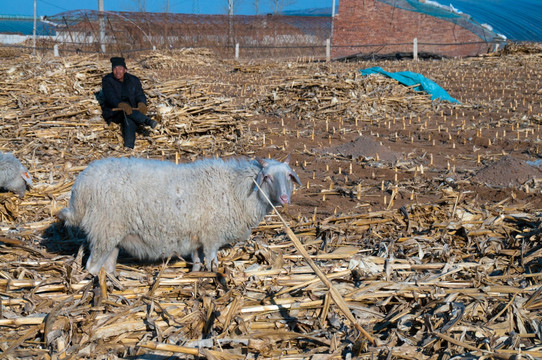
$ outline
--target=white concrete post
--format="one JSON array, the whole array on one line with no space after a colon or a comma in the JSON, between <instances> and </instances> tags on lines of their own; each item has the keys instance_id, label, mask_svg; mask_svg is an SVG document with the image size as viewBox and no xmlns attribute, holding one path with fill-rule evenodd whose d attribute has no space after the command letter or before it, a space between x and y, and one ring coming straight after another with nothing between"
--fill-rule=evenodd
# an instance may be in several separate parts
<instances>
[{"instance_id":1,"label":"white concrete post","mask_svg":"<svg viewBox=\"0 0 542 360\"><path fill-rule=\"evenodd\" d=\"M34 0L34 4L33 21L33 55L37 54L36 53L36 30L37 12L37 0Z\"/></svg>"},{"instance_id":2,"label":"white concrete post","mask_svg":"<svg viewBox=\"0 0 542 360\"><path fill-rule=\"evenodd\" d=\"M235 59L238 60L239 56L239 43L236 43L235 48Z\"/></svg>"},{"instance_id":3,"label":"white concrete post","mask_svg":"<svg viewBox=\"0 0 542 360\"><path fill-rule=\"evenodd\" d=\"M55 57L59 57L59 55L58 44L55 44L54 47L54 55Z\"/></svg>"},{"instance_id":4,"label":"white concrete post","mask_svg":"<svg viewBox=\"0 0 542 360\"><path fill-rule=\"evenodd\" d=\"M418 43L417 38L414 38L413 43L413 58L416 62L418 59Z\"/></svg>"},{"instance_id":5,"label":"white concrete post","mask_svg":"<svg viewBox=\"0 0 542 360\"><path fill-rule=\"evenodd\" d=\"M101 52L104 53L106 52L105 37L105 29L104 8L104 2L103 0L99 0L98 2L99 18L100 42Z\"/></svg>"},{"instance_id":6,"label":"white concrete post","mask_svg":"<svg viewBox=\"0 0 542 360\"><path fill-rule=\"evenodd\" d=\"M331 43L329 38L327 39L326 40L326 61L329 62L330 60Z\"/></svg>"}]
</instances>

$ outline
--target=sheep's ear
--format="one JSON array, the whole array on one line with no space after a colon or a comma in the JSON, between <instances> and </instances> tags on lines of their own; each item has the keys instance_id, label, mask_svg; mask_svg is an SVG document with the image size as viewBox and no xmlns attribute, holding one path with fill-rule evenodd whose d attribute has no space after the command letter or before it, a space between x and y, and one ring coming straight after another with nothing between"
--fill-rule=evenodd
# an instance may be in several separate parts
<instances>
[{"instance_id":1,"label":"sheep's ear","mask_svg":"<svg viewBox=\"0 0 542 360\"><path fill-rule=\"evenodd\" d=\"M295 182L299 185L302 185L300 180L296 173L292 171L290 174L291 177L294 181Z\"/></svg>"},{"instance_id":2,"label":"sheep's ear","mask_svg":"<svg viewBox=\"0 0 542 360\"><path fill-rule=\"evenodd\" d=\"M285 164L289 165L291 158L291 156L290 153L284 161Z\"/></svg>"},{"instance_id":3,"label":"sheep's ear","mask_svg":"<svg viewBox=\"0 0 542 360\"><path fill-rule=\"evenodd\" d=\"M264 179L264 173L263 168L267 167L269 165L267 161L265 159L258 157L256 157L256 161L262 166L262 168L257 175L256 180L257 185L254 186L254 191L257 191L259 186L261 187L263 183Z\"/></svg>"},{"instance_id":4,"label":"sheep's ear","mask_svg":"<svg viewBox=\"0 0 542 360\"><path fill-rule=\"evenodd\" d=\"M261 187L264 179L263 171L260 171L258 174L256 180L256 184L258 184L254 186L254 191L258 191L258 186Z\"/></svg>"},{"instance_id":5,"label":"sheep's ear","mask_svg":"<svg viewBox=\"0 0 542 360\"><path fill-rule=\"evenodd\" d=\"M268 166L268 162L264 159L259 157L256 157L257 162L263 167L264 167L264 168Z\"/></svg>"},{"instance_id":6,"label":"sheep's ear","mask_svg":"<svg viewBox=\"0 0 542 360\"><path fill-rule=\"evenodd\" d=\"M29 171L23 170L20 174L21 176L24 180L29 186L33 186L32 180L28 172Z\"/></svg>"}]
</instances>

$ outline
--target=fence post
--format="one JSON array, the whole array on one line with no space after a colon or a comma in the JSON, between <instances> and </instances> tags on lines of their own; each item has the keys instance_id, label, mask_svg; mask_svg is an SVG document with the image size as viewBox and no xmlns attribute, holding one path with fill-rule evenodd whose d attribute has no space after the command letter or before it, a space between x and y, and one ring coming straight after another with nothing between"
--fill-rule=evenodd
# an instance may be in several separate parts
<instances>
[{"instance_id":1,"label":"fence post","mask_svg":"<svg viewBox=\"0 0 542 360\"><path fill-rule=\"evenodd\" d=\"M55 57L59 57L59 55L58 44L55 44L54 47L54 55Z\"/></svg>"},{"instance_id":2,"label":"fence post","mask_svg":"<svg viewBox=\"0 0 542 360\"><path fill-rule=\"evenodd\" d=\"M36 24L37 18L36 20L37 14L37 0L34 0L34 4L33 23L33 53L31 54L35 55L36 53Z\"/></svg>"},{"instance_id":3,"label":"fence post","mask_svg":"<svg viewBox=\"0 0 542 360\"><path fill-rule=\"evenodd\" d=\"M239 56L239 43L236 43L235 48L235 59L238 60Z\"/></svg>"},{"instance_id":4,"label":"fence post","mask_svg":"<svg viewBox=\"0 0 542 360\"><path fill-rule=\"evenodd\" d=\"M330 49L331 45L329 37L327 40L326 38L326 61L329 62L330 60Z\"/></svg>"},{"instance_id":5,"label":"fence post","mask_svg":"<svg viewBox=\"0 0 542 360\"><path fill-rule=\"evenodd\" d=\"M104 0L100 0L98 1L99 13L99 22L100 38L101 52L104 53L106 52L105 37L106 37L105 32L105 28L104 7Z\"/></svg>"},{"instance_id":6,"label":"fence post","mask_svg":"<svg viewBox=\"0 0 542 360\"><path fill-rule=\"evenodd\" d=\"M416 62L418 59L418 43L417 38L414 38L413 43L413 58Z\"/></svg>"}]
</instances>

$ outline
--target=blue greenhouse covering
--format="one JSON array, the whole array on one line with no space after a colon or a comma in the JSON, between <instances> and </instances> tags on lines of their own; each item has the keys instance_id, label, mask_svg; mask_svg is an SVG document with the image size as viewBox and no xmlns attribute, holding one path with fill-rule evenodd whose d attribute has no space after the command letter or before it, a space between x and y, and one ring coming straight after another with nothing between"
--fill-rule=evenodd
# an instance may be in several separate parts
<instances>
[{"instance_id":1,"label":"blue greenhouse covering","mask_svg":"<svg viewBox=\"0 0 542 360\"><path fill-rule=\"evenodd\" d=\"M0 33L7 34L32 35L33 33L34 22L32 16L18 16L0 15ZM37 35L49 35L54 34L54 28L50 24L44 23L41 19L37 19L36 27L36 31Z\"/></svg>"},{"instance_id":2,"label":"blue greenhouse covering","mask_svg":"<svg viewBox=\"0 0 542 360\"><path fill-rule=\"evenodd\" d=\"M443 6L437 6L432 2L422 2L418 0L376 0L378 1L392 6L410 11L421 13L448 21L452 22L472 32L485 41L490 41L499 36L498 33L486 28L474 20L468 15L457 12Z\"/></svg>"}]
</instances>

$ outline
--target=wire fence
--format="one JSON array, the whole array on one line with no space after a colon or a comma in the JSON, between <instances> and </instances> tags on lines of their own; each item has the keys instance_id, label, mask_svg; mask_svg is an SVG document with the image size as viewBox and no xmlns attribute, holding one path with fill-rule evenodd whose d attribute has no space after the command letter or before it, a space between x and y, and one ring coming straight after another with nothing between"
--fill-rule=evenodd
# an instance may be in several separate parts
<instances>
[{"instance_id":1,"label":"wire fence","mask_svg":"<svg viewBox=\"0 0 542 360\"><path fill-rule=\"evenodd\" d=\"M251 59L276 58L309 58L319 60L329 60L333 54L331 45L332 29L332 18L328 16L291 16L273 15L253 16L203 15L131 12L101 12L90 10L78 10L58 14L40 21L40 35L34 43L32 38L21 44L10 44L4 46L43 52L53 52L57 55L76 53L102 53L106 55L119 55L163 49L202 48L210 49L220 57L225 58ZM389 44L354 44L334 48L348 48L350 54L342 59L367 58L376 58L386 56L413 57L418 53L420 57L428 57L446 54L446 49L454 47L469 47L479 54L497 48L500 44L482 41L469 43L418 43L414 48L412 42Z\"/></svg>"},{"instance_id":2,"label":"wire fence","mask_svg":"<svg viewBox=\"0 0 542 360\"><path fill-rule=\"evenodd\" d=\"M100 52L111 54L118 54L155 49L208 48L225 57L234 57L237 49L242 49L242 56L251 57L271 56L275 57L292 56L325 56L325 41L331 36L331 17L311 17L270 15L256 16L201 15L160 13L125 12L101 12L88 10L82 11L78 10L59 14L46 20L56 25L50 29L55 31L48 39L57 43L60 51ZM45 37L42 42L48 42Z\"/></svg>"},{"instance_id":3,"label":"wire fence","mask_svg":"<svg viewBox=\"0 0 542 360\"><path fill-rule=\"evenodd\" d=\"M328 61L332 60L343 61L397 59L440 59L448 56L443 53L443 49L461 47L476 48L475 54L479 54L503 48L501 43L474 42L458 44L454 43L432 44L421 44L421 48L417 53L412 48L412 43L394 44L373 44L340 46L340 48L348 48L353 51L351 55L338 57L330 56L330 49L325 45L275 46L254 46L242 47L209 45L188 47L194 49L205 49L211 51L221 58L226 59L251 60L266 59L305 59L309 61ZM41 54L55 54L55 56L68 56L72 54L101 54L105 56L122 55L131 55L157 50L153 48L126 49L119 53L112 51L104 53L98 50L48 43L38 41L38 45L34 47L30 44L1 44L0 49L15 49L26 52L37 52ZM404 49L410 46L410 50ZM176 49L172 46L171 50Z\"/></svg>"}]
</instances>

